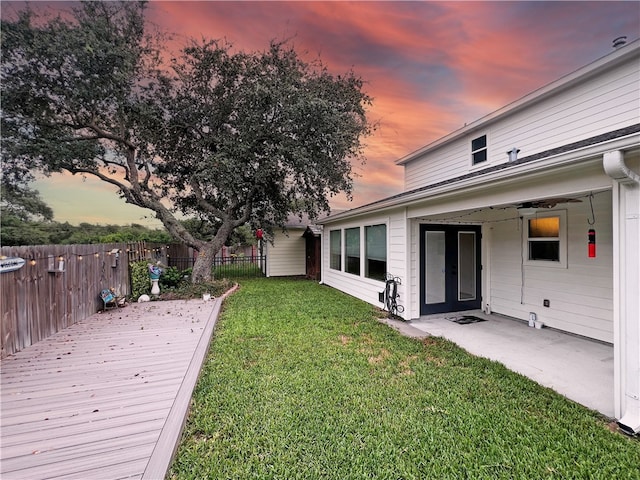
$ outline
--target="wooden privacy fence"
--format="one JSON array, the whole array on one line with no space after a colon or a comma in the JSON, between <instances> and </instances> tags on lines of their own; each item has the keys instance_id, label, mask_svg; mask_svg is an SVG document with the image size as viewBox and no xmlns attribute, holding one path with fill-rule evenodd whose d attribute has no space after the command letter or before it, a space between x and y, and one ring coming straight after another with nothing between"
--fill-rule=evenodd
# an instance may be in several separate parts
<instances>
[{"instance_id":1,"label":"wooden privacy fence","mask_svg":"<svg viewBox=\"0 0 640 480\"><path fill-rule=\"evenodd\" d=\"M128 248L126 243L112 244L1 247L0 254L4 257L21 257L27 261L21 269L0 273L1 353L2 358L37 342L99 311L103 307L98 293L105 288L113 288L121 295L128 295L130 291ZM138 245L133 245L134 252Z\"/></svg>"},{"instance_id":2,"label":"wooden privacy fence","mask_svg":"<svg viewBox=\"0 0 640 480\"><path fill-rule=\"evenodd\" d=\"M192 267L195 256L193 249L180 244L164 244L144 242L80 245L54 245L2 247L0 253L2 257L19 257L26 260L26 264L17 270L0 273L1 358L16 352L92 315L104 306L98 295L103 288L114 288L119 295L125 296L131 293L129 265L134 262L143 260L181 269ZM223 264L234 258L225 246L216 257ZM256 250L248 247L253 257Z\"/></svg>"}]
</instances>

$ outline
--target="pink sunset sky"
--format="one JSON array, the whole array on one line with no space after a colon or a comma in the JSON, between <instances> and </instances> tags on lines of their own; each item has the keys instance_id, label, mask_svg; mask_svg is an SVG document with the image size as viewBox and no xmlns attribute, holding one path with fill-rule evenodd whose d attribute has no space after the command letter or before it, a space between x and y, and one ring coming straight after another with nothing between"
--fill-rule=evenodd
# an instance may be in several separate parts
<instances>
[{"instance_id":1,"label":"pink sunset sky","mask_svg":"<svg viewBox=\"0 0 640 480\"><path fill-rule=\"evenodd\" d=\"M151 1L147 13L148 21L165 31L175 33L174 46L182 45L190 38L225 38L239 50L252 51L265 49L271 40L289 39L300 54L310 60L319 56L332 73L339 74L351 69L366 81L365 91L374 99L368 117L380 126L366 141L366 164L355 168L357 176L352 204L338 196L332 205L337 208L350 208L401 192L403 188L403 171L394 161L413 151L612 51L612 39L625 34L630 42L640 36L640 2L478 2L245 2L231 1L171 2ZM36 186L52 208L58 221L102 223L150 223L148 211L125 205L108 186L67 176L57 176L38 182ZM52 10L67 8L69 3L32 4ZM3 2L2 10L21 8L22 3Z\"/></svg>"}]
</instances>

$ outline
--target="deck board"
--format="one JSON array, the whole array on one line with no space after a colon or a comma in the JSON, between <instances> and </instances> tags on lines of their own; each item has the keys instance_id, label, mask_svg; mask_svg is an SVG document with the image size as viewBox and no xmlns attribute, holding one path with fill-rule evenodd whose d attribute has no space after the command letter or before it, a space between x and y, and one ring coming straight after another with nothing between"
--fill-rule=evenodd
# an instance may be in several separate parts
<instances>
[{"instance_id":1,"label":"deck board","mask_svg":"<svg viewBox=\"0 0 640 480\"><path fill-rule=\"evenodd\" d=\"M0 367L1 386L0 399L0 476L4 479L74 479L163 478L177 446L180 431L185 421L190 399L220 310L221 298L208 302L197 300L142 303L94 315L24 350L2 360Z\"/></svg>"}]
</instances>

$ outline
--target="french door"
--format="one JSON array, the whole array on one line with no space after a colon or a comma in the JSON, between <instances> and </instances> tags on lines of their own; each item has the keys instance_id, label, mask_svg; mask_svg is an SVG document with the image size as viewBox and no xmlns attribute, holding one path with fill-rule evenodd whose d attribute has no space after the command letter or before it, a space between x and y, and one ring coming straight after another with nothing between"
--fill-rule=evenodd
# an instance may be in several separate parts
<instances>
[{"instance_id":1,"label":"french door","mask_svg":"<svg viewBox=\"0 0 640 480\"><path fill-rule=\"evenodd\" d=\"M445 225L421 225L420 232L420 291L420 315L476 309L481 308L481 235L479 226Z\"/></svg>"}]
</instances>

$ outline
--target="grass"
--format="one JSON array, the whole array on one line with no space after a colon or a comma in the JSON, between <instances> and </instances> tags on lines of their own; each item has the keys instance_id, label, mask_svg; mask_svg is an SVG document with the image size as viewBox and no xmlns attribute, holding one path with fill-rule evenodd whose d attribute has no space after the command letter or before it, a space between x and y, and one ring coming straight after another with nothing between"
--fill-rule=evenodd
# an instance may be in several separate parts
<instances>
[{"instance_id":1,"label":"grass","mask_svg":"<svg viewBox=\"0 0 640 480\"><path fill-rule=\"evenodd\" d=\"M195 391L191 411L178 453L168 476L172 479L508 479L575 478L596 479L640 479L640 442L610 431L605 418L491 361L472 356L450 342L435 337L420 341L406 338L376 320L379 313L372 306L317 283L298 280L244 280L239 291L227 299L208 358Z\"/></svg>"}]
</instances>

